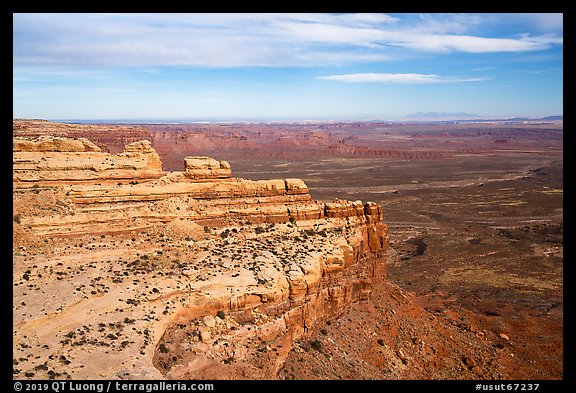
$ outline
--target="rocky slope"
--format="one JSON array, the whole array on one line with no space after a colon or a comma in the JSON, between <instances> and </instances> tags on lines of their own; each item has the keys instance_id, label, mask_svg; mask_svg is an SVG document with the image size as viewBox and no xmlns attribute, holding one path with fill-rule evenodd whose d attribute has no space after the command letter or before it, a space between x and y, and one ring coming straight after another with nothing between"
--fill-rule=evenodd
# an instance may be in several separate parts
<instances>
[{"instance_id":1,"label":"rocky slope","mask_svg":"<svg viewBox=\"0 0 576 393\"><path fill-rule=\"evenodd\" d=\"M254 181L234 178L228 163L204 157L186 157L183 172L164 173L158 156L147 140L128 144L120 154L110 155L88 140L58 137L14 138L13 203L13 370L15 378L53 379L68 378L274 378L297 341L313 334L317 321L336 317L354 302L367 298L374 282L385 279L388 235L380 207L372 203L341 201L322 203L313 201L304 182L297 179ZM254 362L262 354L261 341L265 340L266 362ZM174 342L176 331L187 332Z\"/></svg>"}]
</instances>

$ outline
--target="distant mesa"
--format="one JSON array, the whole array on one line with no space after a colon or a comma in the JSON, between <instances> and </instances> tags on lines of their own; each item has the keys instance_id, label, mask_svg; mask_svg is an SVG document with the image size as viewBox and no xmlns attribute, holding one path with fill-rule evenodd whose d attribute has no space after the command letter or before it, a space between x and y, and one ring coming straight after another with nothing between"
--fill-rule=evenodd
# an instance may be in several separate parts
<instances>
[{"instance_id":1,"label":"distant mesa","mask_svg":"<svg viewBox=\"0 0 576 393\"><path fill-rule=\"evenodd\" d=\"M554 116L549 116L541 118L540 119L540 120L544 120L555 121L563 120L563 115L556 115Z\"/></svg>"},{"instance_id":2,"label":"distant mesa","mask_svg":"<svg viewBox=\"0 0 576 393\"><path fill-rule=\"evenodd\" d=\"M418 113L409 114L404 117L404 120L423 122L457 121L485 121L514 122L533 121L563 121L563 115L557 115L542 117L490 117L462 112L453 113L449 112L416 112Z\"/></svg>"},{"instance_id":3,"label":"distant mesa","mask_svg":"<svg viewBox=\"0 0 576 393\"><path fill-rule=\"evenodd\" d=\"M538 118L518 117L507 118L504 120L509 121L563 121L563 115L556 115L554 116L550 116Z\"/></svg>"}]
</instances>

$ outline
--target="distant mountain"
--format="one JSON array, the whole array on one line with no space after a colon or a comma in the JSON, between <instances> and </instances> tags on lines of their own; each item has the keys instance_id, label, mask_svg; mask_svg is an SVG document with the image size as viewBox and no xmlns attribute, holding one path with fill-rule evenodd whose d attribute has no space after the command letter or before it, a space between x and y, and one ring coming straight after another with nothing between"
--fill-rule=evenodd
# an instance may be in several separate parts
<instances>
[{"instance_id":1,"label":"distant mountain","mask_svg":"<svg viewBox=\"0 0 576 393\"><path fill-rule=\"evenodd\" d=\"M529 121L563 121L563 115L557 115L538 118L526 117L496 118L483 117L479 115L461 112L459 113L435 112L419 112L407 115L402 119L420 122L433 122L456 121L508 121L512 122Z\"/></svg>"},{"instance_id":2,"label":"distant mountain","mask_svg":"<svg viewBox=\"0 0 576 393\"><path fill-rule=\"evenodd\" d=\"M465 113L461 112L461 113L434 112L433 112L417 112L417 113L406 115L404 119L419 120L450 120L473 119L477 119L482 117L475 114Z\"/></svg>"}]
</instances>

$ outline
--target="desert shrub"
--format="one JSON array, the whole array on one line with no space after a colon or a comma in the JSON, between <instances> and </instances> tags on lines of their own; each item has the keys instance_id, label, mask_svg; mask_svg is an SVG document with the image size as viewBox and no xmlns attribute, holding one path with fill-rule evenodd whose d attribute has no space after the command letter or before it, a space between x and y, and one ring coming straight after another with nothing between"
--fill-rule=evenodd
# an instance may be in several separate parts
<instances>
[{"instance_id":1,"label":"desert shrub","mask_svg":"<svg viewBox=\"0 0 576 393\"><path fill-rule=\"evenodd\" d=\"M321 351L323 346L321 342L318 340L314 340L310 342L310 346L314 349L318 351Z\"/></svg>"},{"instance_id":2,"label":"desert shrub","mask_svg":"<svg viewBox=\"0 0 576 393\"><path fill-rule=\"evenodd\" d=\"M19 224L21 223L21 215L19 213L15 213L14 215L13 213L13 222L17 222L15 223Z\"/></svg>"}]
</instances>

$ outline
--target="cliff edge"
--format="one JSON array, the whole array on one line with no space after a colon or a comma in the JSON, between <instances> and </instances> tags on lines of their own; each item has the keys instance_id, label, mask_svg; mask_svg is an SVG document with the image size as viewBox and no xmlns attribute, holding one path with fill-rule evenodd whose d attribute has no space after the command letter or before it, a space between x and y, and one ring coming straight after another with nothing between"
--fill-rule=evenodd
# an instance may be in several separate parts
<instances>
[{"instance_id":1,"label":"cliff edge","mask_svg":"<svg viewBox=\"0 0 576 393\"><path fill-rule=\"evenodd\" d=\"M106 153L88 139L43 136L14 138L13 147L13 338L14 378L51 379L274 378L297 341L312 336L318 321L336 317L354 302L367 298L374 283L385 279L388 233L380 207L372 203L337 201L323 203L312 200L304 181L297 179L251 181L233 177L229 163L208 157L186 157L183 172L162 172L162 163L149 141L134 141L117 154Z\"/></svg>"}]
</instances>

